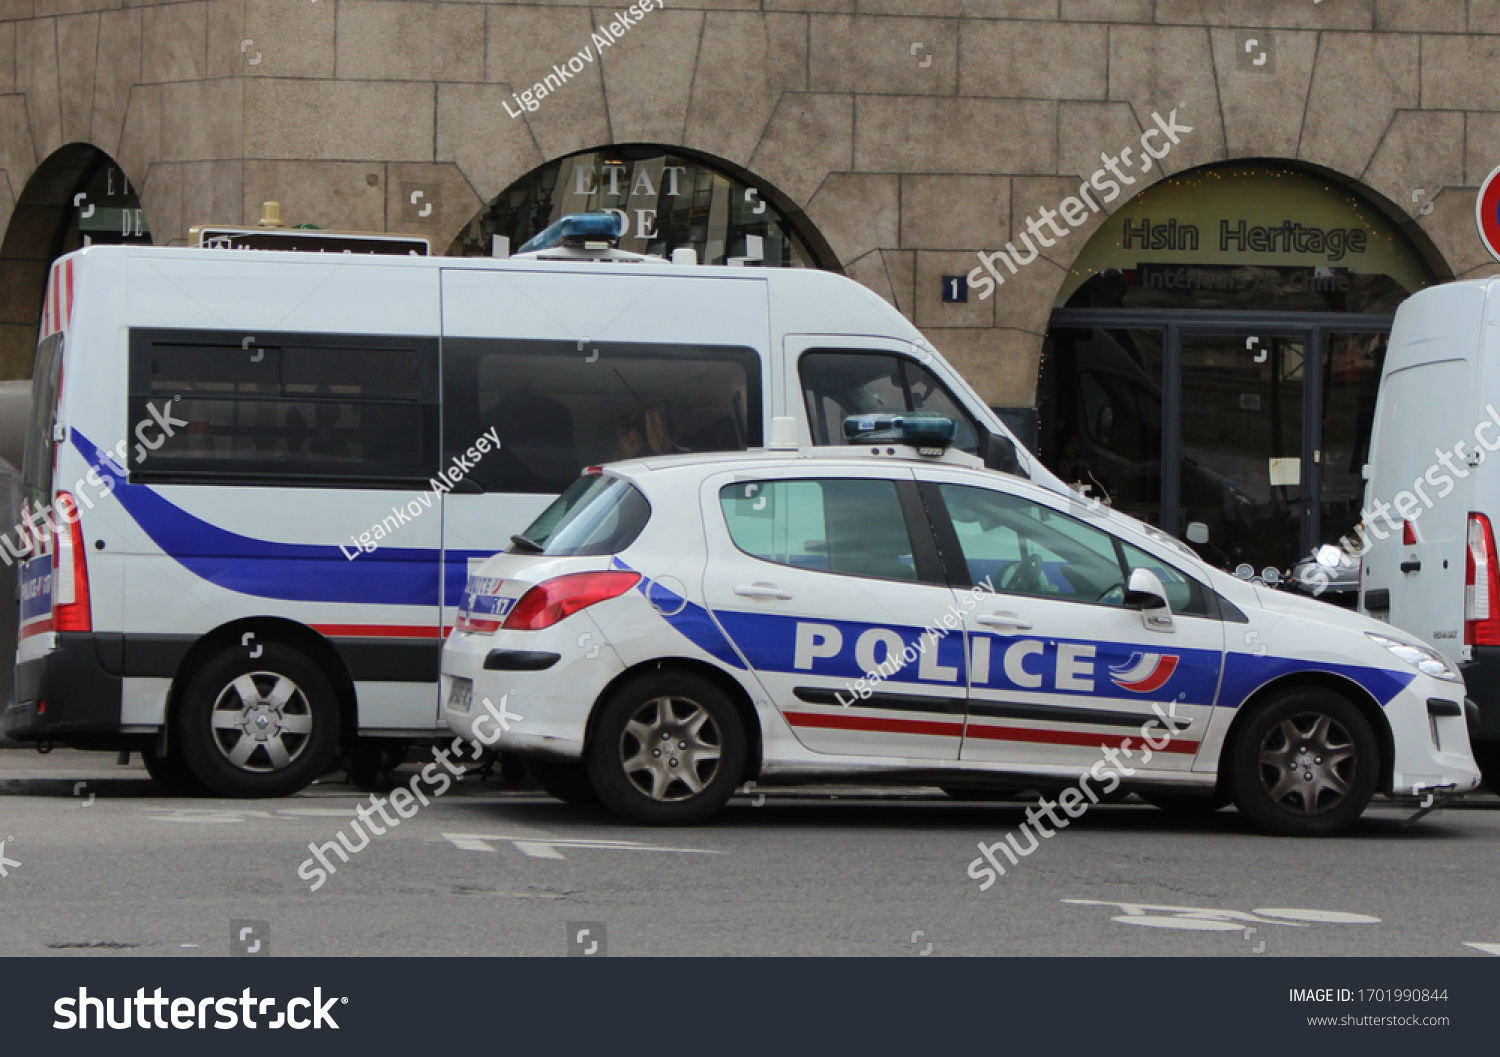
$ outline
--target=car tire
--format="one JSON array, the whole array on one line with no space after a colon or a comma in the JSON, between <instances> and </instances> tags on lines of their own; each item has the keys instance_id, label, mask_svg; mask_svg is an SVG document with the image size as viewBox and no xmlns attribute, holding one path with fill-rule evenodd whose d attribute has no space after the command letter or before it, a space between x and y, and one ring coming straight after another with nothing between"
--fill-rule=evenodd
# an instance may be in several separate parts
<instances>
[{"instance_id":1,"label":"car tire","mask_svg":"<svg viewBox=\"0 0 1500 1057\"><path fill-rule=\"evenodd\" d=\"M230 648L213 657L197 671L186 685L176 719L177 744L190 771L216 795L241 798L285 796L300 790L321 775L338 742L340 719L335 689L321 668L299 651L280 643L264 642L254 658L243 648Z\"/></svg>"},{"instance_id":2,"label":"car tire","mask_svg":"<svg viewBox=\"0 0 1500 1057\"><path fill-rule=\"evenodd\" d=\"M1230 748L1229 775L1235 805L1259 830L1289 836L1328 836L1349 828L1365 810L1376 790L1381 765L1379 745L1369 722L1356 706L1336 693L1318 688L1293 689L1270 700L1251 717Z\"/></svg>"},{"instance_id":3,"label":"car tire","mask_svg":"<svg viewBox=\"0 0 1500 1057\"><path fill-rule=\"evenodd\" d=\"M1232 801L1231 795L1221 787L1208 796L1169 792L1138 792L1139 797L1148 804L1165 812L1187 818L1206 817L1218 812Z\"/></svg>"},{"instance_id":4,"label":"car tire","mask_svg":"<svg viewBox=\"0 0 1500 1057\"><path fill-rule=\"evenodd\" d=\"M209 789L196 777L177 753L171 752L164 756L159 756L148 750L141 753L143 763L150 777L169 795L179 797L200 797L209 795Z\"/></svg>"},{"instance_id":5,"label":"car tire","mask_svg":"<svg viewBox=\"0 0 1500 1057\"><path fill-rule=\"evenodd\" d=\"M723 806L742 783L746 754L746 738L741 718L726 694L710 681L689 672L657 671L622 686L605 701L587 755L588 773L604 804L631 822L654 825L688 825L704 822Z\"/></svg>"},{"instance_id":6,"label":"car tire","mask_svg":"<svg viewBox=\"0 0 1500 1057\"><path fill-rule=\"evenodd\" d=\"M586 766L581 762L566 762L550 760L528 759L525 765L531 776L546 794L566 804L577 806L591 806L600 804L600 798L590 781ZM502 777L504 777L504 765L502 761Z\"/></svg>"},{"instance_id":7,"label":"car tire","mask_svg":"<svg viewBox=\"0 0 1500 1057\"><path fill-rule=\"evenodd\" d=\"M1471 745L1473 755L1480 769L1484 783L1492 793L1500 794L1500 742L1478 742Z\"/></svg>"}]
</instances>

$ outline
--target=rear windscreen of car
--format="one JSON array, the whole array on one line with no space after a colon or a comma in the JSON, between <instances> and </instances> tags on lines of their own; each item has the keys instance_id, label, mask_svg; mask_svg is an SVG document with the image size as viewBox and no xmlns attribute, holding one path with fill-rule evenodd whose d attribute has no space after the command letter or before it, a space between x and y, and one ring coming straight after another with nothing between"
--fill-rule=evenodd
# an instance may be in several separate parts
<instances>
[{"instance_id":1,"label":"rear windscreen of car","mask_svg":"<svg viewBox=\"0 0 1500 1057\"><path fill-rule=\"evenodd\" d=\"M650 516L650 506L638 490L624 480L599 473L578 478L542 513L522 535L523 541L510 548L513 553L540 553L550 556L586 556L615 554L629 546L639 535Z\"/></svg>"}]
</instances>

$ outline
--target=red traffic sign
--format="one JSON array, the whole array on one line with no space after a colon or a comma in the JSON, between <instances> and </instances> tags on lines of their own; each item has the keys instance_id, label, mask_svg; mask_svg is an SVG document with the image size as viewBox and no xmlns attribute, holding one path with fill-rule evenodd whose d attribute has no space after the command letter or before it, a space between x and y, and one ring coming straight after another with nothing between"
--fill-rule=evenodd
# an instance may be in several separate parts
<instances>
[{"instance_id":1,"label":"red traffic sign","mask_svg":"<svg viewBox=\"0 0 1500 1057\"><path fill-rule=\"evenodd\" d=\"M1500 167L1496 167L1485 179L1481 185L1476 200L1476 221L1482 243L1492 256L1500 261Z\"/></svg>"}]
</instances>

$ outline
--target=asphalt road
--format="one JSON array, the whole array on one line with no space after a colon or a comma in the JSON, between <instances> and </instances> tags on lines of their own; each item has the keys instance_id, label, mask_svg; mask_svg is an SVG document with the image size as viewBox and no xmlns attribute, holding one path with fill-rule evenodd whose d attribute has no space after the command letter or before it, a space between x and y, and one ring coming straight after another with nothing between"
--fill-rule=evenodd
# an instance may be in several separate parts
<instances>
[{"instance_id":1,"label":"asphalt road","mask_svg":"<svg viewBox=\"0 0 1500 1057\"><path fill-rule=\"evenodd\" d=\"M602 938L606 955L928 955L1487 956L1467 943L1500 946L1500 902L1493 891L1500 852L1500 799L1486 795L1403 826L1412 808L1378 801L1350 836L1318 841L1269 838L1250 832L1231 808L1203 821L1184 821L1133 801L1095 807L983 891L966 873L980 842L997 842L1024 820L1022 804L958 804L934 790L898 794L852 789L741 796L710 826L653 831L621 824L601 809L571 808L537 794L470 777L342 862L315 893L298 873L312 843L331 842L369 796L343 784L320 784L297 796L261 802L162 798L138 764L116 768L113 756L58 751L47 757L19 751L0 752L0 923L0 955L94 955L221 956L231 952L231 921L254 922L246 940L272 955L564 955Z\"/></svg>"}]
</instances>

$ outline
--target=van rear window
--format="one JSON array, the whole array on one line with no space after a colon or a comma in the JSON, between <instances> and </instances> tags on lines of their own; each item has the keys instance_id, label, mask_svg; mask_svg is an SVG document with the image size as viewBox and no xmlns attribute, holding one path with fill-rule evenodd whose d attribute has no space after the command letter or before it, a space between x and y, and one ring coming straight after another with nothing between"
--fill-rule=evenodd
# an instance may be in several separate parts
<instances>
[{"instance_id":1,"label":"van rear window","mask_svg":"<svg viewBox=\"0 0 1500 1057\"><path fill-rule=\"evenodd\" d=\"M34 369L22 472L22 499L33 510L44 509L52 501L52 475L54 463L54 428L63 360L64 334L56 331L38 344Z\"/></svg>"}]
</instances>

